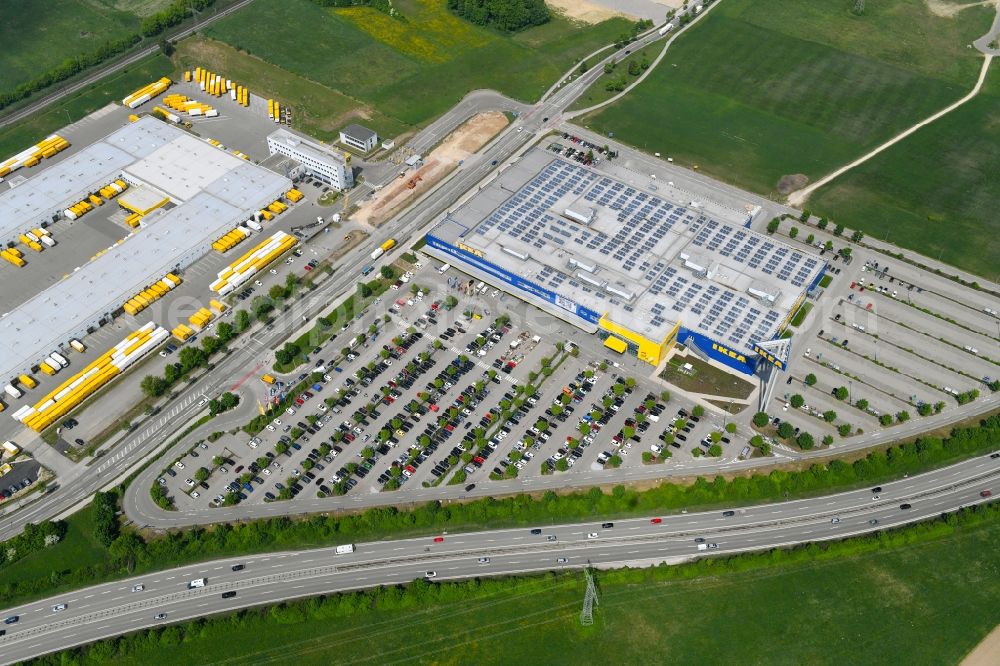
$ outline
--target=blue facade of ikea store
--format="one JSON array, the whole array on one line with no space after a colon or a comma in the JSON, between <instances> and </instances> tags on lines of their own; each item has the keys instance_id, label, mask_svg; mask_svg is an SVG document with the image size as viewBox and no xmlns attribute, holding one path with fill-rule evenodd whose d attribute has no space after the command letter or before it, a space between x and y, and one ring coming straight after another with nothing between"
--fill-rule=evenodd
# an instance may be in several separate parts
<instances>
[{"instance_id":1,"label":"blue facade of ikea store","mask_svg":"<svg viewBox=\"0 0 1000 666\"><path fill-rule=\"evenodd\" d=\"M467 264L501 281L553 304L573 315L590 324L598 325L603 313L596 312L565 297L490 262L484 258L428 233L425 238L427 245L446 254L455 259L458 265ZM758 355L748 350L735 349L714 340L703 334L687 328L681 323L676 342L695 347L705 355L735 370L748 375L753 375L760 359ZM814 288L824 273L824 270L816 278L810 289Z\"/></svg>"}]
</instances>

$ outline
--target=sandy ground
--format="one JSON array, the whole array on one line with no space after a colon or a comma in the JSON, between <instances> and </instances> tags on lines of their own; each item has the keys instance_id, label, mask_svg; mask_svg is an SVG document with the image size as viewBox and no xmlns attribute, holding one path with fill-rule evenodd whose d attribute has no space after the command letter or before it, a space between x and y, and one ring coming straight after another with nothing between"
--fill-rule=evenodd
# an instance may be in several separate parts
<instances>
[{"instance_id":1,"label":"sandy ground","mask_svg":"<svg viewBox=\"0 0 1000 666\"><path fill-rule=\"evenodd\" d=\"M585 0L547 0L547 4L553 9L571 19L591 24L595 24L616 16L624 15L606 6Z\"/></svg>"},{"instance_id":2,"label":"sandy ground","mask_svg":"<svg viewBox=\"0 0 1000 666\"><path fill-rule=\"evenodd\" d=\"M345 235L343 244L338 247L329 257L335 260L339 259L344 256L354 247L359 244L368 237L368 233L358 230L354 230Z\"/></svg>"},{"instance_id":3,"label":"sandy ground","mask_svg":"<svg viewBox=\"0 0 1000 666\"><path fill-rule=\"evenodd\" d=\"M984 0L981 2L976 2L960 4L947 0L925 0L928 9L935 15L946 18L952 18L964 9L975 6L996 5L998 0Z\"/></svg>"},{"instance_id":4,"label":"sandy ground","mask_svg":"<svg viewBox=\"0 0 1000 666\"><path fill-rule=\"evenodd\" d=\"M352 216L352 221L377 227L392 217L400 208L418 197L458 166L459 162L470 157L505 127L509 122L502 112L487 112L474 116L448 136L441 144L424 157L424 165L414 171L407 171L405 176L394 181L375 194L371 200L364 202ZM412 189L406 186L412 181L416 184Z\"/></svg>"},{"instance_id":5,"label":"sandy ground","mask_svg":"<svg viewBox=\"0 0 1000 666\"><path fill-rule=\"evenodd\" d=\"M1000 663L1000 624L995 629L988 634L961 662L960 666L994 666Z\"/></svg>"}]
</instances>

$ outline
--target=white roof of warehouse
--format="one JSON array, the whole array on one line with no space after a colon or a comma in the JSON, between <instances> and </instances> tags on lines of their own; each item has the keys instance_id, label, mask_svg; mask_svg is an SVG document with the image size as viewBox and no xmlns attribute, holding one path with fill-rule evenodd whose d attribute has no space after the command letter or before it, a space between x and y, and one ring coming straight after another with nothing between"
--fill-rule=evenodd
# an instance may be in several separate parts
<instances>
[{"instance_id":1,"label":"white roof of warehouse","mask_svg":"<svg viewBox=\"0 0 1000 666\"><path fill-rule=\"evenodd\" d=\"M6 238L29 227L37 227L41 221L49 219L54 212L60 212L70 204L79 201L99 183L98 188L106 185L135 159L129 153L101 141L86 148L48 168L44 168L46 161L41 161L41 168L20 169L16 174L26 176L27 180L17 187L8 189L7 184L0 184L0 238Z\"/></svg>"},{"instance_id":2,"label":"white roof of warehouse","mask_svg":"<svg viewBox=\"0 0 1000 666\"><path fill-rule=\"evenodd\" d=\"M123 128L77 154L113 154L129 163L136 157L142 159L167 149L144 166L149 184L170 194L170 187L185 195L174 201L181 204L167 211L159 211L144 218L146 226L123 242L0 318L0 379L7 380L19 368L41 360L80 329L80 323L116 309L130 297L174 268L193 249L211 242L292 187L289 179L226 153L159 120L147 117ZM181 161L164 159L183 156L176 149L189 146L195 155ZM191 168L200 155L209 159L206 166ZM168 166L189 172L178 178ZM66 160L46 171L53 171L71 160ZM206 180L199 183L191 174L198 174Z\"/></svg>"}]
</instances>

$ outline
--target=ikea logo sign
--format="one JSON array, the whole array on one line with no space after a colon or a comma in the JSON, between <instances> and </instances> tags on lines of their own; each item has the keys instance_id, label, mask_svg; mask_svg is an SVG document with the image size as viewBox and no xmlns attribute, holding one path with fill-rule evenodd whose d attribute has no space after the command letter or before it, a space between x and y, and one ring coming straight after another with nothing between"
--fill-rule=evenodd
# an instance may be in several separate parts
<instances>
[{"instance_id":1,"label":"ikea logo sign","mask_svg":"<svg viewBox=\"0 0 1000 666\"><path fill-rule=\"evenodd\" d=\"M776 357L769 351L755 344L754 347L754 351L760 356L779 369L784 370L785 366L784 361Z\"/></svg>"},{"instance_id":2,"label":"ikea logo sign","mask_svg":"<svg viewBox=\"0 0 1000 666\"><path fill-rule=\"evenodd\" d=\"M484 254L481 250L474 248L462 243L456 243L456 248L463 250L481 258L484 258Z\"/></svg>"},{"instance_id":3,"label":"ikea logo sign","mask_svg":"<svg viewBox=\"0 0 1000 666\"><path fill-rule=\"evenodd\" d=\"M746 359L745 355L713 342L712 349L719 353L730 357L742 363L746 363Z\"/></svg>"}]
</instances>

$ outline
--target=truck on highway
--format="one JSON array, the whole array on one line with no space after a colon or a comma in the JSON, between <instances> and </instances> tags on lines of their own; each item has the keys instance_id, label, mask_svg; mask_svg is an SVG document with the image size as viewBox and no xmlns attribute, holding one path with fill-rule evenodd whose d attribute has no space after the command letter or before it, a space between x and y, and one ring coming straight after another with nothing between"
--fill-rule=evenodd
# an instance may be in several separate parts
<instances>
[{"instance_id":1,"label":"truck on highway","mask_svg":"<svg viewBox=\"0 0 1000 666\"><path fill-rule=\"evenodd\" d=\"M373 269L373 265L366 265L362 270L362 276L366 276L371 273Z\"/></svg>"},{"instance_id":2,"label":"truck on highway","mask_svg":"<svg viewBox=\"0 0 1000 666\"><path fill-rule=\"evenodd\" d=\"M188 589L200 588L205 586L208 580L204 578L199 578L193 580L188 583Z\"/></svg>"},{"instance_id":3,"label":"truck on highway","mask_svg":"<svg viewBox=\"0 0 1000 666\"><path fill-rule=\"evenodd\" d=\"M673 24L669 22L662 26L659 31L659 35L664 35L668 32L673 29Z\"/></svg>"},{"instance_id":4,"label":"truck on highway","mask_svg":"<svg viewBox=\"0 0 1000 666\"><path fill-rule=\"evenodd\" d=\"M345 544L343 545L338 545L335 551L337 555L354 553L355 547L353 544Z\"/></svg>"},{"instance_id":5,"label":"truck on highway","mask_svg":"<svg viewBox=\"0 0 1000 666\"><path fill-rule=\"evenodd\" d=\"M396 245L396 241L393 239L388 239L380 245L380 247L373 251L370 256L374 260L381 256L390 250Z\"/></svg>"}]
</instances>

